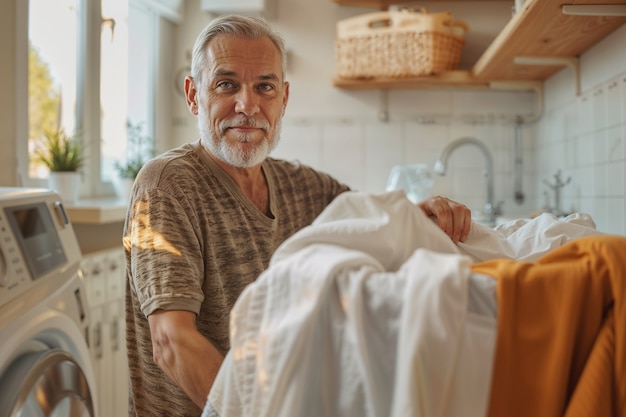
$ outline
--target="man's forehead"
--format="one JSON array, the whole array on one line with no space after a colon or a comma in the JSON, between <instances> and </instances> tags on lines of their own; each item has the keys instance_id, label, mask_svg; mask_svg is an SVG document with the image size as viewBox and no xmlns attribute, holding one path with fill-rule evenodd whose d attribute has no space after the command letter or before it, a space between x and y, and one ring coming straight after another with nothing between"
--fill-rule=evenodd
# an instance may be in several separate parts
<instances>
[{"instance_id":1,"label":"man's forehead","mask_svg":"<svg viewBox=\"0 0 626 417\"><path fill-rule=\"evenodd\" d=\"M261 62L276 62L280 63L280 54L278 49L269 38L240 38L224 35L220 35L212 40L208 45L207 50L207 56L209 59L217 62L226 60L256 61Z\"/></svg>"},{"instance_id":2,"label":"man's forehead","mask_svg":"<svg viewBox=\"0 0 626 417\"><path fill-rule=\"evenodd\" d=\"M242 76L246 73L251 74L256 78L281 80L282 65L279 51L269 38L256 38L252 39L242 38L237 38L230 36L220 35L211 41L207 47L207 69L211 76L227 75L234 76Z\"/></svg>"}]
</instances>

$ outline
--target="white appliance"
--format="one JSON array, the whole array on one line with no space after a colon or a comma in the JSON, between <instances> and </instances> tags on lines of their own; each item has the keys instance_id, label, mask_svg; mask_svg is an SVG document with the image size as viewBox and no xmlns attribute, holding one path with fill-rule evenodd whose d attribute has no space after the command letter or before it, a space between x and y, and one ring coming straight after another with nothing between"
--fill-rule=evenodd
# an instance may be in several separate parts
<instances>
[{"instance_id":1,"label":"white appliance","mask_svg":"<svg viewBox=\"0 0 626 417\"><path fill-rule=\"evenodd\" d=\"M11 416L85 416L94 417L96 408L95 381L86 338L89 320L84 285L78 273L81 254L73 229L58 195L47 190L16 188L0 188L0 417Z\"/></svg>"}]
</instances>

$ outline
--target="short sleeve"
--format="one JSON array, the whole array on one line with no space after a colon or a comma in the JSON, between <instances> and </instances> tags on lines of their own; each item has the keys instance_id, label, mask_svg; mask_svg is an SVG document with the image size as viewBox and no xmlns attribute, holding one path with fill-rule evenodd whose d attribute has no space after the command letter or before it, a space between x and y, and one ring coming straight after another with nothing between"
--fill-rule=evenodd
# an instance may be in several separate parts
<instances>
[{"instance_id":1,"label":"short sleeve","mask_svg":"<svg viewBox=\"0 0 626 417\"><path fill-rule=\"evenodd\" d=\"M127 235L130 243L132 280L131 285L136 292L143 313L147 316L158 309L191 311L198 314L203 300L202 284L203 276L202 245L193 228L193 214L184 204L185 200L156 189L145 193L134 201L128 221Z\"/></svg>"}]
</instances>

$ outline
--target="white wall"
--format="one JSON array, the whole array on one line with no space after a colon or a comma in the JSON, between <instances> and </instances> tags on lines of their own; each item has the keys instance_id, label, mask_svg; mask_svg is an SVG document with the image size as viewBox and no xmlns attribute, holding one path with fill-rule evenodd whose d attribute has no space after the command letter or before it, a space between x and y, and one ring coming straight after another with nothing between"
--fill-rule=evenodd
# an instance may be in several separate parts
<instances>
[{"instance_id":1,"label":"white wall","mask_svg":"<svg viewBox=\"0 0 626 417\"><path fill-rule=\"evenodd\" d=\"M536 129L536 143L531 151L537 156L535 185L542 193L548 189L543 181L554 182L553 175L560 169L565 180L571 176L571 182L563 188L564 209L570 211L582 211L591 214L596 221L598 229L610 233L626 234L626 48L626 24L582 56L580 60L581 78L581 96L575 97L573 73L566 68L546 82L546 112Z\"/></svg>"}]
</instances>

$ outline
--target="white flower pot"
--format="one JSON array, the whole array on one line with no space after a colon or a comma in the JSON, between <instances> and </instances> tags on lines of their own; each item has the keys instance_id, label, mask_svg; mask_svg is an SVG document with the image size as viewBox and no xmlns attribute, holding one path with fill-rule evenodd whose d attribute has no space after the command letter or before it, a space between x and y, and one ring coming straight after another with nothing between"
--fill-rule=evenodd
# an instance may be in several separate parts
<instances>
[{"instance_id":1,"label":"white flower pot","mask_svg":"<svg viewBox=\"0 0 626 417\"><path fill-rule=\"evenodd\" d=\"M48 179L49 188L53 190L59 194L63 202L69 204L74 203L78 201L81 177L79 172L62 172L50 172Z\"/></svg>"}]
</instances>

